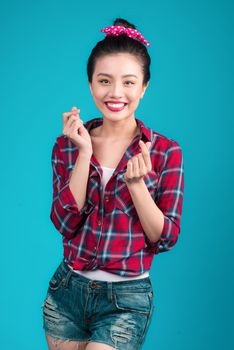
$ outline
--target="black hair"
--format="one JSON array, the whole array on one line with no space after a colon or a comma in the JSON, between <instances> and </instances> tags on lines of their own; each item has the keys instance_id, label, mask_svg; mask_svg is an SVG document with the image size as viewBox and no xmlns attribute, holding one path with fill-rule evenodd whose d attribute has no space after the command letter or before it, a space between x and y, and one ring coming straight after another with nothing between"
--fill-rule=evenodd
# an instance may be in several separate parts
<instances>
[{"instance_id":1,"label":"black hair","mask_svg":"<svg viewBox=\"0 0 234 350\"><path fill-rule=\"evenodd\" d=\"M103 40L99 41L96 45L92 50L87 63L87 70L88 80L91 84L96 61L99 58L109 54L122 53L128 53L133 55L137 58L140 63L142 67L143 77L143 85L146 85L150 79L150 65L151 61L146 45L136 39L129 37L125 34L123 34L116 36L110 35L106 36ZM126 20L122 18L115 18L113 25L116 26L123 26L128 28L137 29L134 25L130 23Z\"/></svg>"}]
</instances>

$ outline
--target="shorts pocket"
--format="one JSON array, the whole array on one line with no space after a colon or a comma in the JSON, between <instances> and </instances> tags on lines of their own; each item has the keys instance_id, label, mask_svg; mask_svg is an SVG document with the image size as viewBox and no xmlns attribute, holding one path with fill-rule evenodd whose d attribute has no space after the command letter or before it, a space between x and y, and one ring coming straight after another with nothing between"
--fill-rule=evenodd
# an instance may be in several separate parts
<instances>
[{"instance_id":1,"label":"shorts pocket","mask_svg":"<svg viewBox=\"0 0 234 350\"><path fill-rule=\"evenodd\" d=\"M61 263L54 273L49 282L49 290L53 290L54 291L59 289L65 281L66 275L65 277L66 273L62 270L61 265Z\"/></svg>"},{"instance_id":2,"label":"shorts pocket","mask_svg":"<svg viewBox=\"0 0 234 350\"><path fill-rule=\"evenodd\" d=\"M138 293L134 291L135 292L114 292L114 303L116 308L123 311L126 311L148 315L152 312L153 304L153 293L152 291L142 292L138 292Z\"/></svg>"}]
</instances>

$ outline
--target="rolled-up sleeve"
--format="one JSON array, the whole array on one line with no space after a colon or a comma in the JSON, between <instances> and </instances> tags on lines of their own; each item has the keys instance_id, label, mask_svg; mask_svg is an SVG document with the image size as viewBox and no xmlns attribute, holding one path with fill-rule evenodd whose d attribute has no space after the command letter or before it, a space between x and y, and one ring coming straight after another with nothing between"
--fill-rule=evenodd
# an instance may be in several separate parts
<instances>
[{"instance_id":1,"label":"rolled-up sleeve","mask_svg":"<svg viewBox=\"0 0 234 350\"><path fill-rule=\"evenodd\" d=\"M166 152L163 167L159 177L157 194L155 202L164 215L164 224L161 235L159 240L155 242L150 241L147 236L146 239L150 251L156 254L170 250L177 242L180 231L180 223L182 212L184 192L184 165L182 151L181 147L176 141L172 140L170 145Z\"/></svg>"},{"instance_id":2,"label":"rolled-up sleeve","mask_svg":"<svg viewBox=\"0 0 234 350\"><path fill-rule=\"evenodd\" d=\"M87 201L79 211L77 204L69 186L70 175L66 175L64 160L62 159L61 152L59 148L59 144L56 138L52 151L51 161L52 165L53 177L53 196L51 209L50 214L50 218L53 223L55 227L62 235L68 239L71 239L75 235L77 230L82 224L84 219L87 212Z\"/></svg>"}]
</instances>

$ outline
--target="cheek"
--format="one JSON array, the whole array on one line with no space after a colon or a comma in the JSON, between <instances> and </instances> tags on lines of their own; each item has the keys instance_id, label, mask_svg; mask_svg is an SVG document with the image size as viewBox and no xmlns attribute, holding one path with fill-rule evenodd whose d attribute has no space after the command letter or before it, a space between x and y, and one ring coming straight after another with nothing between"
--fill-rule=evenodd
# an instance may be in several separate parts
<instances>
[{"instance_id":1,"label":"cheek","mask_svg":"<svg viewBox=\"0 0 234 350\"><path fill-rule=\"evenodd\" d=\"M134 105L138 105L139 101L140 101L138 96L133 98L129 101L131 101L130 104L136 106Z\"/></svg>"},{"instance_id":2,"label":"cheek","mask_svg":"<svg viewBox=\"0 0 234 350\"><path fill-rule=\"evenodd\" d=\"M141 91L137 89L137 90L131 92L133 93L129 94L129 100L135 103L141 98L141 93L142 93Z\"/></svg>"},{"instance_id":3,"label":"cheek","mask_svg":"<svg viewBox=\"0 0 234 350\"><path fill-rule=\"evenodd\" d=\"M101 103L103 99L103 95L99 93L95 93L97 94L93 95L94 100L98 103Z\"/></svg>"}]
</instances>

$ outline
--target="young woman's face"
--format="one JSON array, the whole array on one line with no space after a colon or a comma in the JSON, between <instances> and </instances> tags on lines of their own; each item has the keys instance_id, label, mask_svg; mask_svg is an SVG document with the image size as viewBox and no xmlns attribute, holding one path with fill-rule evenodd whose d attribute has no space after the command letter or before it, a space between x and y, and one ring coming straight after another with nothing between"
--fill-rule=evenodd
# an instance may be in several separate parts
<instances>
[{"instance_id":1,"label":"young woman's face","mask_svg":"<svg viewBox=\"0 0 234 350\"><path fill-rule=\"evenodd\" d=\"M92 83L89 83L90 90L97 107L105 118L112 120L121 120L130 117L134 117L134 112L144 94L148 84L143 86L143 75L141 66L138 60L133 55L125 53L119 53L117 54L110 54L98 59L96 63L92 79Z\"/></svg>"}]
</instances>

